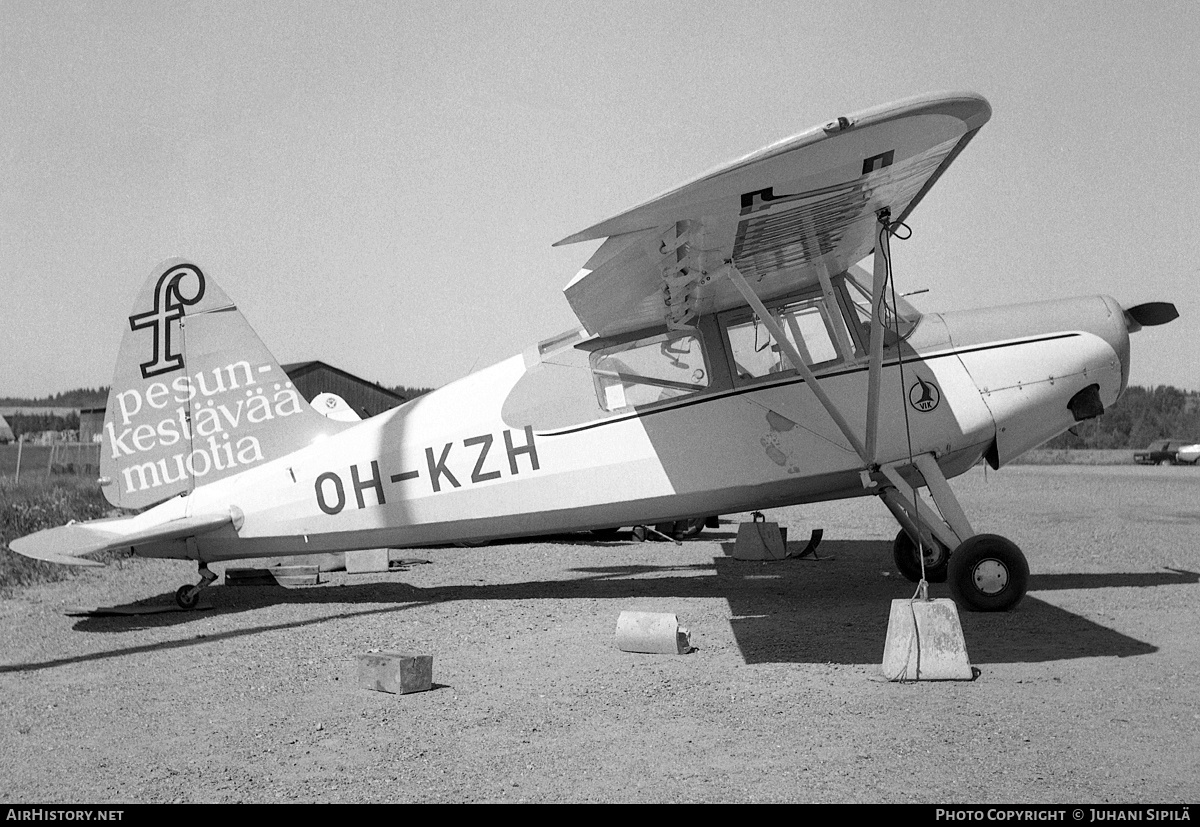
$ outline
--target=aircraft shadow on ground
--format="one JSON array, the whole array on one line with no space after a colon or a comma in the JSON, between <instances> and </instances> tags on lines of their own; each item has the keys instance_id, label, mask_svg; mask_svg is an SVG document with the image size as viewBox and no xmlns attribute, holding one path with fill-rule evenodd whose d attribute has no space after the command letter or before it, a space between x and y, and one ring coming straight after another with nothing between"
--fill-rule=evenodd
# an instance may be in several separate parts
<instances>
[{"instance_id":1,"label":"aircraft shadow on ground","mask_svg":"<svg viewBox=\"0 0 1200 827\"><path fill-rule=\"evenodd\" d=\"M818 552L835 560L761 565L761 589L730 589L733 630L746 662L792 662L881 663L892 599L911 597L916 587L895 573L891 564L891 542L832 542L821 545ZM1142 655L1157 651L1156 646L1127 636L1027 594L1015 612L981 613L959 611L971 663L1034 662L1085 657ZM1031 589L1068 589L1166 585L1197 582L1195 573L1184 572L1167 574L1053 575L1031 578ZM727 558L716 562L718 575L746 578L746 567L755 565ZM950 597L946 584L930 584L930 597Z\"/></svg>"},{"instance_id":2,"label":"aircraft shadow on ground","mask_svg":"<svg viewBox=\"0 0 1200 827\"><path fill-rule=\"evenodd\" d=\"M830 663L863 664L880 663L892 599L911 597L915 587L892 570L890 541L829 541L820 546L820 560L744 561L725 556L708 563L662 566L648 564L584 567L571 570L575 578L421 588L402 581L403 571L391 578L307 588L286 588L277 586L215 587L205 593L206 610L131 616L84 617L73 627L79 632L120 634L143 629L181 627L219 615L248 612L280 603L337 605L339 611L292 622L267 624L44 662L0 666L0 672L27 671L70 663L215 642L286 628L300 628L349 618L409 611L427 605L455 602L554 599L624 600L633 597L661 600L668 611L671 598L724 598L730 603L732 630L746 663ZM972 663L1029 662L1103 656L1127 657L1155 652L1157 646L1127 636L1029 595L1014 613L960 613ZM1042 575L1031 578L1031 590L1145 587L1199 583L1198 573L1172 570L1163 573ZM173 591L141 602L161 605L173 601ZM945 584L932 584L931 597L949 596ZM788 549L799 553L805 542L794 542ZM354 604L372 604L355 610Z\"/></svg>"}]
</instances>

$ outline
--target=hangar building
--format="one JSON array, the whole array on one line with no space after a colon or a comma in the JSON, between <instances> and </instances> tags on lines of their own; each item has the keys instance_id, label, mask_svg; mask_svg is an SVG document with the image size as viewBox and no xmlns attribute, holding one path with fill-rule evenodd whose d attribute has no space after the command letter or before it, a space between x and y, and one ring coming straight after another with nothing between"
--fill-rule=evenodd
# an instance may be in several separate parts
<instances>
[{"instance_id":1,"label":"hangar building","mask_svg":"<svg viewBox=\"0 0 1200 827\"><path fill-rule=\"evenodd\" d=\"M320 361L309 361L282 365L283 369L305 400L311 403L313 398L323 392L333 393L339 396L364 419L405 403L407 398Z\"/></svg>"},{"instance_id":2,"label":"hangar building","mask_svg":"<svg viewBox=\"0 0 1200 827\"><path fill-rule=\"evenodd\" d=\"M308 361L288 364L281 366L303 398L310 403L314 397L323 392L334 393L341 397L364 419L403 404L407 399L403 396L319 361ZM79 440L85 443L99 441L106 411L105 407L79 409Z\"/></svg>"}]
</instances>

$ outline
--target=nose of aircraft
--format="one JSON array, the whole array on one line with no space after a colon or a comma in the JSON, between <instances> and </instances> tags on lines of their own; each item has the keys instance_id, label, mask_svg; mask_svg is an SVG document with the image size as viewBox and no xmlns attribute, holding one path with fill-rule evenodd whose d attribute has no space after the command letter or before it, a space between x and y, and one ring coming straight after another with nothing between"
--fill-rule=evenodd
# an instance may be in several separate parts
<instances>
[{"instance_id":1,"label":"nose of aircraft","mask_svg":"<svg viewBox=\"0 0 1200 827\"><path fill-rule=\"evenodd\" d=\"M1129 333L1148 323L1163 323L1174 317L1174 308L1164 302L1137 306L1128 311L1111 296L1090 296L941 314L952 344L992 414L996 427L996 466L1113 405L1128 384L1130 360Z\"/></svg>"},{"instance_id":2,"label":"nose of aircraft","mask_svg":"<svg viewBox=\"0 0 1200 827\"><path fill-rule=\"evenodd\" d=\"M1107 317L1101 321L1087 326L1091 331L1101 336L1112 348L1117 355L1121 370L1121 381L1117 396L1121 394L1127 386L1130 372L1130 350L1129 333L1138 328L1133 326L1126 310L1114 298L1107 296L1100 296L1108 311Z\"/></svg>"},{"instance_id":3,"label":"nose of aircraft","mask_svg":"<svg viewBox=\"0 0 1200 827\"><path fill-rule=\"evenodd\" d=\"M1110 297L1104 295L1103 299L1114 318L1123 318L1125 331L1108 331L1104 337L1118 354L1122 367L1122 375L1121 392L1127 386L1129 372L1129 356L1130 352L1128 334L1137 332L1144 327L1166 324L1179 317L1178 311L1171 302L1154 302L1144 303L1128 308L1124 308Z\"/></svg>"}]
</instances>

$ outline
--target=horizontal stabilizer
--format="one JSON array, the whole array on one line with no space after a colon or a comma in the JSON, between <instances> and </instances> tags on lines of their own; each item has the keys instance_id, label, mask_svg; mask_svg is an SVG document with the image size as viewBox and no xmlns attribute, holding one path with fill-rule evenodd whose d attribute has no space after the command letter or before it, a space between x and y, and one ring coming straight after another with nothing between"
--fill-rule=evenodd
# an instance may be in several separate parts
<instances>
[{"instance_id":1,"label":"horizontal stabilizer","mask_svg":"<svg viewBox=\"0 0 1200 827\"><path fill-rule=\"evenodd\" d=\"M100 566L104 563L86 559L85 555L154 542L174 540L211 532L233 521L232 513L227 513L180 518L143 528L138 517L101 520L78 523L74 522L60 527L43 530L10 542L11 550L26 557L60 564L82 566Z\"/></svg>"}]
</instances>

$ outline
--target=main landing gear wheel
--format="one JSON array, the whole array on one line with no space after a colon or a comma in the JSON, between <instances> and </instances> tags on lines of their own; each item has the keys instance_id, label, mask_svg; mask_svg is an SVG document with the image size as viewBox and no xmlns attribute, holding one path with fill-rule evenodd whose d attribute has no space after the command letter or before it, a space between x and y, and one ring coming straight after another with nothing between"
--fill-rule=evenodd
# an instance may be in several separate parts
<instances>
[{"instance_id":1,"label":"main landing gear wheel","mask_svg":"<svg viewBox=\"0 0 1200 827\"><path fill-rule=\"evenodd\" d=\"M917 556L916 545L906 531L900 530L893 543L894 560L899 571L908 580L915 583L921 580L921 566ZM929 583L941 583L946 581L950 556L947 549L936 541L931 547L927 545L924 550L925 578Z\"/></svg>"},{"instance_id":2,"label":"main landing gear wheel","mask_svg":"<svg viewBox=\"0 0 1200 827\"><path fill-rule=\"evenodd\" d=\"M954 599L967 610L982 612L1008 611L1016 607L1026 593L1029 573L1027 560L1018 547L1008 539L997 535L981 534L966 539L950 556L948 568L948 584Z\"/></svg>"},{"instance_id":3,"label":"main landing gear wheel","mask_svg":"<svg viewBox=\"0 0 1200 827\"><path fill-rule=\"evenodd\" d=\"M676 521L671 526L672 530L664 532L678 540L697 536L703 531L706 526L707 517L699 517Z\"/></svg>"},{"instance_id":4,"label":"main landing gear wheel","mask_svg":"<svg viewBox=\"0 0 1200 827\"><path fill-rule=\"evenodd\" d=\"M692 537L698 536L704 529L706 525L707 517L692 518L656 524L652 527L642 526L635 526L633 530L633 539L638 542L642 542L650 540L669 540L677 542Z\"/></svg>"}]
</instances>

